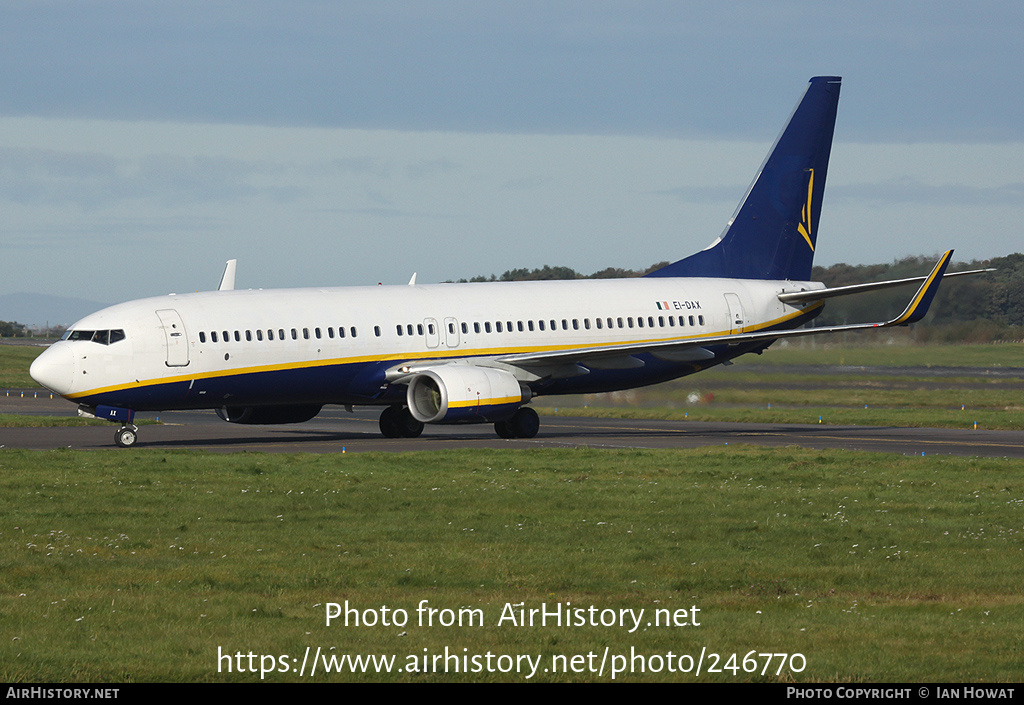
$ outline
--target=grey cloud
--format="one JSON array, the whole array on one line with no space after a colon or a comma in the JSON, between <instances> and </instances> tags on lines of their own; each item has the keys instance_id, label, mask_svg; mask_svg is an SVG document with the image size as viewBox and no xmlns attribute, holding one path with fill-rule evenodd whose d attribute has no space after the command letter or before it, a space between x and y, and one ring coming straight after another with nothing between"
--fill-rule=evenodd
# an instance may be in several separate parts
<instances>
[{"instance_id":1,"label":"grey cloud","mask_svg":"<svg viewBox=\"0 0 1024 705\"><path fill-rule=\"evenodd\" d=\"M891 204L954 205L969 206L992 205L1009 205L1020 206L1024 201L1024 183L1015 183L984 187L959 184L930 185L913 178L904 178L875 183L866 183L829 186L826 191L826 198L834 202L873 201Z\"/></svg>"},{"instance_id":2,"label":"grey cloud","mask_svg":"<svg viewBox=\"0 0 1024 705\"><path fill-rule=\"evenodd\" d=\"M165 205L190 205L209 202L236 201L255 196L270 196L278 200L289 200L300 196L303 190L293 186L257 185L252 182L258 177L280 175L282 167L265 163L223 158L149 155L134 159L118 159L102 154L61 152L39 149L0 148L0 199L22 204L75 205L85 210L93 210L126 201L154 199Z\"/></svg>"}]
</instances>

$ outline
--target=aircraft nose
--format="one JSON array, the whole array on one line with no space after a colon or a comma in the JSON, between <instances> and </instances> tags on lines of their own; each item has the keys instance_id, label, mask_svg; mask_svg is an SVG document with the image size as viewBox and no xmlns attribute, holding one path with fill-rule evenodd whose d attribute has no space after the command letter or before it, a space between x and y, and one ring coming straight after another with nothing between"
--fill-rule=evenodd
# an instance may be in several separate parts
<instances>
[{"instance_id":1,"label":"aircraft nose","mask_svg":"<svg viewBox=\"0 0 1024 705\"><path fill-rule=\"evenodd\" d=\"M74 359L72 351L65 345L57 344L44 351L30 366L30 376L37 382L48 389L62 396L70 393L74 377Z\"/></svg>"}]
</instances>

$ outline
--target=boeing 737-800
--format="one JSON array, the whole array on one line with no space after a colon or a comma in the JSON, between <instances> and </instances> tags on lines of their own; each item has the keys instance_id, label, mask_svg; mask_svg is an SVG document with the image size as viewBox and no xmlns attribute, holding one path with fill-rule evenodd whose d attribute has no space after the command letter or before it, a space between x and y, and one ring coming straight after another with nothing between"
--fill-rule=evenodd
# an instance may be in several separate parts
<instances>
[{"instance_id":1,"label":"boeing 737-800","mask_svg":"<svg viewBox=\"0 0 1024 705\"><path fill-rule=\"evenodd\" d=\"M839 77L815 77L809 85L722 236L705 250L637 279L420 285L386 286L273 290L234 290L234 261L229 262L218 291L142 299L110 307L79 320L30 366L34 380L79 405L79 413L120 422L115 443L128 447L136 443L135 412L180 409L214 409L226 421L245 424L297 423L312 419L326 404L381 406L380 429L388 437L418 437L426 424L491 423L502 437L533 437L540 421L528 402L539 395L602 392L648 385L691 374L747 353L762 351L778 338L908 324L924 316L952 255L947 252L927 277L830 289L810 279L840 88ZM889 321L820 329L799 328L820 313L828 297L914 282L922 283L903 314Z\"/></svg>"}]
</instances>

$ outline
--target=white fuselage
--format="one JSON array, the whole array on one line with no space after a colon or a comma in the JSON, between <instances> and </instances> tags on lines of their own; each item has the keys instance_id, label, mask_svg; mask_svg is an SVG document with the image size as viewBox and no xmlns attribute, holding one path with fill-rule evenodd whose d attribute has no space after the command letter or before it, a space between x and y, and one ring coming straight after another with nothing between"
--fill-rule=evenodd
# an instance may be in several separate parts
<instances>
[{"instance_id":1,"label":"white fuselage","mask_svg":"<svg viewBox=\"0 0 1024 705\"><path fill-rule=\"evenodd\" d=\"M105 344L80 337L56 343L33 364L33 377L63 396L90 406L107 404L135 409L214 408L232 404L338 403L394 403L382 373L402 363L425 364L469 360L478 365L511 354L564 351L697 338L795 326L806 317L807 308L780 303L778 293L822 287L817 283L695 278L634 279L220 291L147 298L110 307L79 320L69 331L124 331L123 339ZM648 384L695 371L694 365L669 358L615 369L615 362L570 375L511 369L518 379L534 387L534 394L606 390ZM716 352L714 358L696 370L735 356Z\"/></svg>"}]
</instances>

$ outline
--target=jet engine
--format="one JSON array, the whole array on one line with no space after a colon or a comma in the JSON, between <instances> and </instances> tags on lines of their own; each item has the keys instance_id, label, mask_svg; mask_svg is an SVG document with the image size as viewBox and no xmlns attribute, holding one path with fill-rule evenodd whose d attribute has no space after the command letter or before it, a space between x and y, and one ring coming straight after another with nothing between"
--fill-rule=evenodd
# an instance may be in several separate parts
<instances>
[{"instance_id":1,"label":"jet engine","mask_svg":"<svg viewBox=\"0 0 1024 705\"><path fill-rule=\"evenodd\" d=\"M513 375L503 370L478 366L453 364L440 366L416 374L408 384L407 405L413 417L423 423L470 423L493 422L508 419L530 398L529 389L523 387Z\"/></svg>"},{"instance_id":2,"label":"jet engine","mask_svg":"<svg viewBox=\"0 0 1024 705\"><path fill-rule=\"evenodd\" d=\"M221 407L215 411L221 419L232 423L262 425L299 423L307 421L315 417L323 407L319 404L306 404L302 405L286 405L243 407Z\"/></svg>"}]
</instances>

